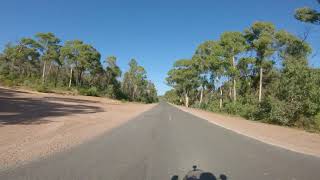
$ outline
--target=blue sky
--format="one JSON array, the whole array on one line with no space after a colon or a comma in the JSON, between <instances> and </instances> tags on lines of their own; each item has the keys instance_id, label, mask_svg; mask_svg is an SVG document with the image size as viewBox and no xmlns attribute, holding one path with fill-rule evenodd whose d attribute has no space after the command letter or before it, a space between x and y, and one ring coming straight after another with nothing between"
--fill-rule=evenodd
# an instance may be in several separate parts
<instances>
[{"instance_id":1,"label":"blue sky","mask_svg":"<svg viewBox=\"0 0 320 180\"><path fill-rule=\"evenodd\" d=\"M128 61L132 58L137 59L138 63L145 67L148 73L148 78L155 83L159 94L163 94L166 90L170 89L165 83L166 74L175 60L182 58L190 58L199 44L204 41L218 39L220 34L225 31L242 31L256 21L269 21L274 23L278 29L285 29L300 36L307 26L311 28L311 34L308 40L312 45L315 53L320 50L319 39L319 27L300 23L293 18L294 9L303 6L320 7L315 0L244 0L240 1L232 0L191 0L181 0L177 1L173 0L107 1L92 0L88 1L46 0L30 0L26 1L10 0L2 0L0 6L0 51L7 42L14 42L23 37L30 37L39 32L53 32L63 41L67 40L80 39L95 46L102 55L102 60L111 55L118 57L118 63L123 71L128 69ZM320 54L310 58L310 63L315 66L320 66Z\"/></svg>"}]
</instances>

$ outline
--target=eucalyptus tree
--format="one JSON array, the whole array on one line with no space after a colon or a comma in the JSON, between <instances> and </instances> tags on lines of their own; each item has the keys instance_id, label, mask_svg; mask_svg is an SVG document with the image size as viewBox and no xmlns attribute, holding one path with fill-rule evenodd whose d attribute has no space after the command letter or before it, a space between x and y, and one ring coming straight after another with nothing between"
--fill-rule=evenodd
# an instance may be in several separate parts
<instances>
[{"instance_id":1,"label":"eucalyptus tree","mask_svg":"<svg viewBox=\"0 0 320 180\"><path fill-rule=\"evenodd\" d=\"M131 59L129 63L129 69L124 75L122 86L123 93L127 96L129 100L134 101L145 101L144 95L146 94L148 83L146 72L146 71L142 66L138 65L137 61L135 59Z\"/></svg>"},{"instance_id":2,"label":"eucalyptus tree","mask_svg":"<svg viewBox=\"0 0 320 180\"><path fill-rule=\"evenodd\" d=\"M94 76L97 72L101 71L102 67L100 61L101 54L92 46L88 44L86 44L82 41L78 40L73 40L71 41L67 41L63 47L61 49L60 60L61 58L64 62L64 63L68 65L70 69L69 86L70 88L72 81L73 71L75 70L77 73L77 86L82 85L82 81L83 73L89 73Z\"/></svg>"},{"instance_id":3,"label":"eucalyptus tree","mask_svg":"<svg viewBox=\"0 0 320 180\"><path fill-rule=\"evenodd\" d=\"M296 19L300 21L317 25L320 25L320 12L319 12L316 10L309 7L303 7L295 10L295 15L294 15ZM320 0L317 0L318 3L320 3Z\"/></svg>"},{"instance_id":4,"label":"eucalyptus tree","mask_svg":"<svg viewBox=\"0 0 320 180\"><path fill-rule=\"evenodd\" d=\"M182 59L175 62L172 69L168 72L168 76L166 79L167 83L171 86L179 91L182 91L185 99L184 101L186 107L189 107L189 96L192 90L196 89L199 85L199 78L197 70L193 67L193 61L189 59Z\"/></svg>"},{"instance_id":5,"label":"eucalyptus tree","mask_svg":"<svg viewBox=\"0 0 320 180\"><path fill-rule=\"evenodd\" d=\"M225 32L221 35L220 40L220 44L222 47L224 51L224 55L228 64L227 68L228 74L232 77L233 81L233 99L235 103L237 98L236 81L237 77L239 73L238 69L237 71L237 67L236 56L238 55L246 50L246 41L242 33L238 32Z\"/></svg>"},{"instance_id":6,"label":"eucalyptus tree","mask_svg":"<svg viewBox=\"0 0 320 180\"><path fill-rule=\"evenodd\" d=\"M256 54L256 64L259 69L259 93L258 91L259 97L258 99L260 103L262 99L263 77L264 66L268 63L266 62L270 56L274 54L275 50L274 45L274 41L275 27L272 23L266 22L255 22L250 28L245 30L245 37L250 46L250 50L253 50Z\"/></svg>"},{"instance_id":7,"label":"eucalyptus tree","mask_svg":"<svg viewBox=\"0 0 320 180\"><path fill-rule=\"evenodd\" d=\"M277 51L279 51L279 54L282 59L285 59L289 57L293 57L299 59L304 58L302 59L307 59L308 56L311 52L311 48L308 43L307 43L294 35L286 31L282 30L280 31L279 31L275 34L276 46Z\"/></svg>"},{"instance_id":8,"label":"eucalyptus tree","mask_svg":"<svg viewBox=\"0 0 320 180\"><path fill-rule=\"evenodd\" d=\"M73 74L74 69L76 65L77 58L79 55L80 47L83 43L81 41L77 40L72 40L74 41L66 41L64 46L61 48L60 57L61 61L65 62L64 63L64 65L66 65L69 67L70 71L68 86L70 88L72 84Z\"/></svg>"},{"instance_id":9,"label":"eucalyptus tree","mask_svg":"<svg viewBox=\"0 0 320 180\"><path fill-rule=\"evenodd\" d=\"M40 59L41 59L43 65L42 72L42 83L45 83L46 72L47 70L47 65L48 63L57 62L59 61L59 54L60 44L59 46L60 41L53 33L49 32L47 33L38 33L35 35L37 42L36 46L38 47L41 55Z\"/></svg>"},{"instance_id":10,"label":"eucalyptus tree","mask_svg":"<svg viewBox=\"0 0 320 180\"><path fill-rule=\"evenodd\" d=\"M37 72L37 67L39 63L39 56L40 56L37 50L34 45L34 41L28 38L23 38L16 44L10 44L10 43L6 45L1 56L1 65L3 70L2 73L4 73L8 75L10 74L16 76L22 77L25 76L29 77L32 75L36 75L38 71Z\"/></svg>"},{"instance_id":11,"label":"eucalyptus tree","mask_svg":"<svg viewBox=\"0 0 320 180\"><path fill-rule=\"evenodd\" d=\"M222 108L222 102L223 94L221 78L225 75L226 69L226 62L224 56L224 52L222 47L218 41L207 41L203 43L197 48L197 49L194 56L193 57L194 63L198 68L197 70L201 72L203 74L200 78L201 82L205 82L205 85L208 81L208 85L211 85L211 87L216 88L218 87L220 92L220 103L219 107Z\"/></svg>"},{"instance_id":12,"label":"eucalyptus tree","mask_svg":"<svg viewBox=\"0 0 320 180\"><path fill-rule=\"evenodd\" d=\"M313 116L317 114L320 110L319 101L319 93L315 93L319 90L319 85L317 85L312 77L312 72L308 65L307 57L311 53L311 49L309 45L304 41L289 33L285 31L279 31L276 35L278 50L279 48L280 55L283 60L283 64L282 75L280 80L283 85L278 88L279 92L277 95L278 99L290 105L287 109L288 111L283 119L287 120L281 122L287 125L291 125L302 119L301 116Z\"/></svg>"},{"instance_id":13,"label":"eucalyptus tree","mask_svg":"<svg viewBox=\"0 0 320 180\"><path fill-rule=\"evenodd\" d=\"M149 80L148 79L145 93L146 94L142 97L144 97L143 101L147 103L157 102L158 100L156 87L155 87L154 83L153 83Z\"/></svg>"},{"instance_id":14,"label":"eucalyptus tree","mask_svg":"<svg viewBox=\"0 0 320 180\"><path fill-rule=\"evenodd\" d=\"M207 41L198 46L198 47L195 52L194 56L192 57L194 69L195 67L199 75L201 89L200 90L200 94L199 105L201 106L203 100L204 88L209 84L211 75L210 72L209 65L210 59L212 56L212 44L215 42L213 41Z\"/></svg>"},{"instance_id":15,"label":"eucalyptus tree","mask_svg":"<svg viewBox=\"0 0 320 180\"><path fill-rule=\"evenodd\" d=\"M120 95L120 90L121 84L119 80L119 77L120 79L122 73L120 68L117 64L117 58L114 56L110 56L105 59L106 66L102 82L99 83L103 86L102 87L107 89L108 95L114 98L119 97Z\"/></svg>"},{"instance_id":16,"label":"eucalyptus tree","mask_svg":"<svg viewBox=\"0 0 320 180\"><path fill-rule=\"evenodd\" d=\"M122 91L129 101L139 101L147 103L155 102L158 101L156 89L154 85L151 81L147 79L147 73L145 69L142 66L138 65L137 61L135 59L131 59L129 63L129 69L124 75L124 77L122 83Z\"/></svg>"},{"instance_id":17,"label":"eucalyptus tree","mask_svg":"<svg viewBox=\"0 0 320 180\"><path fill-rule=\"evenodd\" d=\"M107 80L107 85L111 84L115 84L117 80L117 79L121 77L121 73L122 73L120 68L117 64L117 58L114 56L109 56L108 58L107 56L106 62L107 66L105 71Z\"/></svg>"}]
</instances>

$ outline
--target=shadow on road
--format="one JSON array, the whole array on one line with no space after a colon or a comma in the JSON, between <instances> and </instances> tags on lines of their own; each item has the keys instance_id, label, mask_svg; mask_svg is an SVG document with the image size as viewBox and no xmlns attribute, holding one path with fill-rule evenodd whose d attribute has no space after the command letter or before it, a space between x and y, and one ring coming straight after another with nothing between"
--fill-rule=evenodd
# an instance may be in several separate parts
<instances>
[{"instance_id":1,"label":"shadow on road","mask_svg":"<svg viewBox=\"0 0 320 180\"><path fill-rule=\"evenodd\" d=\"M39 124L51 122L42 118L48 117L63 116L71 114L84 114L100 112L105 111L101 108L96 106L92 106L79 104L66 104L62 102L81 103L93 103L93 101L79 100L68 98L54 98L54 99L46 97L42 98L34 98L26 96L22 96L29 93L24 92L4 89L0 88L0 125L21 124ZM50 102L50 100L54 100L54 102Z\"/></svg>"}]
</instances>

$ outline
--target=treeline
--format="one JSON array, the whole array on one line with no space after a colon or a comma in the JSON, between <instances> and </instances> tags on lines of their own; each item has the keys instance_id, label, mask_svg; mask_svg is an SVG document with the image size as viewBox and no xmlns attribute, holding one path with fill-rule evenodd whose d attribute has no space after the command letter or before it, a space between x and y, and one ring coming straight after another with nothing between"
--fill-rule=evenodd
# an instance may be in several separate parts
<instances>
[{"instance_id":1,"label":"treeline","mask_svg":"<svg viewBox=\"0 0 320 180\"><path fill-rule=\"evenodd\" d=\"M167 92L164 97L172 103L195 107L217 112L224 112L239 115L246 118L280 125L300 127L311 130L320 130L320 69L309 66L307 59L311 52L311 47L306 41L284 30L277 30L273 24L268 22L255 22L252 26L246 29L242 32L223 32L219 40L209 40L199 45L191 59L182 59L175 62L172 69L168 73L167 82L173 89ZM310 19L310 9L303 17L303 10L299 9L296 15L296 19ZM320 22L313 19L307 22Z\"/></svg>"},{"instance_id":2,"label":"treeline","mask_svg":"<svg viewBox=\"0 0 320 180\"><path fill-rule=\"evenodd\" d=\"M101 64L101 55L92 45L87 44L80 40L67 41L61 45L61 40L52 33L37 33L34 38L22 38L16 43L10 43L6 45L2 53L0 53L0 82L5 85L12 86L25 86L33 88L43 92L47 92L53 89L68 90L72 90L84 95L99 96L107 96L112 98L149 103L158 101L156 89L153 83L147 79L146 70L141 66L139 66L136 60L132 59L129 64L130 68L122 77L122 73L117 63L116 57L112 56L108 57Z\"/></svg>"}]
</instances>

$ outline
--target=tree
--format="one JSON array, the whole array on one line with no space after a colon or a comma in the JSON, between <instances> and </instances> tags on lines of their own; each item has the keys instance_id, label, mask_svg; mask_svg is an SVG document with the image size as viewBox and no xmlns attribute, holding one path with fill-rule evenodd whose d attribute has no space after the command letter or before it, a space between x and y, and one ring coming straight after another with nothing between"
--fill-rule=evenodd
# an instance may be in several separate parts
<instances>
[{"instance_id":1,"label":"tree","mask_svg":"<svg viewBox=\"0 0 320 180\"><path fill-rule=\"evenodd\" d=\"M12 44L8 44L5 48L1 57L2 61L2 69L6 69L7 70L1 72L10 75L22 77L25 76L30 77L37 74L37 68L39 60L39 54L34 46L33 42L29 39L25 38L22 38L16 45Z\"/></svg>"},{"instance_id":2,"label":"tree","mask_svg":"<svg viewBox=\"0 0 320 180\"><path fill-rule=\"evenodd\" d=\"M111 57L107 57L106 64L107 62L106 72L107 80L107 84L114 84L114 83L117 79L118 78L120 77L122 72L121 71L118 65L116 64L117 58L113 56L109 56Z\"/></svg>"},{"instance_id":3,"label":"tree","mask_svg":"<svg viewBox=\"0 0 320 180\"><path fill-rule=\"evenodd\" d=\"M181 102L180 103L180 98L178 92L176 92L176 89L172 89L170 90L165 92L164 97L165 100L171 103L176 104L180 104Z\"/></svg>"},{"instance_id":4,"label":"tree","mask_svg":"<svg viewBox=\"0 0 320 180\"><path fill-rule=\"evenodd\" d=\"M311 52L311 48L307 43L293 35L283 30L279 31L275 34L276 44L276 48L278 52L279 50L279 54L282 59L284 59L292 57L297 58L301 58L306 59L307 57Z\"/></svg>"},{"instance_id":5,"label":"tree","mask_svg":"<svg viewBox=\"0 0 320 180\"><path fill-rule=\"evenodd\" d=\"M111 57L107 57L106 62L107 66L105 70L105 75L106 83L105 87L107 88L109 96L113 97L115 98L120 96L120 92L119 94L120 88L120 83L118 80L121 76L122 71L121 73L120 67L116 64L117 58L113 56L109 56Z\"/></svg>"},{"instance_id":6,"label":"tree","mask_svg":"<svg viewBox=\"0 0 320 180\"><path fill-rule=\"evenodd\" d=\"M226 69L226 63L227 65L224 55L224 51L219 41L207 41L203 43L197 48L197 49L193 59L197 62L194 64L200 64L202 68L200 68L200 71L204 70L204 72L209 74L209 78L208 82L212 82L208 84L213 88L211 89L218 88L220 92L219 100L220 99L219 105L220 109L222 108L223 100L223 94L221 78L225 75Z\"/></svg>"},{"instance_id":7,"label":"tree","mask_svg":"<svg viewBox=\"0 0 320 180\"><path fill-rule=\"evenodd\" d=\"M60 47L60 40L52 33L37 33L35 39L29 38L22 38L16 43L11 43L7 44L2 52L0 52L0 78L1 84L9 86L18 86L20 85L27 86L41 92L48 92L67 88L83 95L98 96L105 96L118 99L127 99L131 101L139 101L149 103L158 101L157 92L154 84L147 78L145 69L134 60L130 61L130 70L125 75L123 83L121 85L121 71L117 63L116 57L113 56L107 57L105 69L100 60L101 55L92 45L87 44L80 40L76 40L66 41L64 45Z\"/></svg>"},{"instance_id":8,"label":"tree","mask_svg":"<svg viewBox=\"0 0 320 180\"><path fill-rule=\"evenodd\" d=\"M77 85L80 86L82 85L82 81L83 73L85 72L90 73L93 75L97 73L102 71L102 66L100 62L100 58L101 56L99 52L93 47L90 45L86 44L82 41L78 40L74 40L72 41L67 41L63 47L61 48L61 52L60 59L62 59L63 60L65 64L69 66L70 72L69 87L71 87L72 78L74 69L76 70L77 74Z\"/></svg>"},{"instance_id":9,"label":"tree","mask_svg":"<svg viewBox=\"0 0 320 180\"><path fill-rule=\"evenodd\" d=\"M199 106L201 106L203 100L204 90L206 86L209 86L210 80L210 64L210 59L212 56L212 52L213 44L216 42L212 41L207 41L198 46L198 47L193 57L192 56L193 65L197 72L199 77L200 87L201 85L200 93Z\"/></svg>"},{"instance_id":10,"label":"tree","mask_svg":"<svg viewBox=\"0 0 320 180\"><path fill-rule=\"evenodd\" d=\"M258 67L260 72L259 73L259 97L258 99L260 103L262 99L263 77L263 69L266 64L267 59L275 52L275 50L273 46L274 44L274 38L275 28L273 24L268 22L255 22L249 29L245 30L245 37L250 46L251 50L255 51L256 55L256 64Z\"/></svg>"},{"instance_id":11,"label":"tree","mask_svg":"<svg viewBox=\"0 0 320 180\"><path fill-rule=\"evenodd\" d=\"M75 41L67 41L63 47L61 49L60 55L61 61L63 61L65 65L69 66L70 71L68 87L70 88L72 84L73 72L76 65L77 57L80 53L79 54L80 48L80 47L82 44L82 42L78 40L73 40Z\"/></svg>"},{"instance_id":12,"label":"tree","mask_svg":"<svg viewBox=\"0 0 320 180\"><path fill-rule=\"evenodd\" d=\"M199 83L199 79L197 71L193 68L193 64L192 60L187 59L183 59L175 62L173 68L168 72L168 76L166 79L167 83L171 86L182 91L185 98L185 106L189 108L189 95L193 89L194 90L197 87Z\"/></svg>"},{"instance_id":13,"label":"tree","mask_svg":"<svg viewBox=\"0 0 320 180\"><path fill-rule=\"evenodd\" d=\"M308 7L303 7L295 10L295 14L294 17L298 20L304 22L313 24L318 25L320 24L320 13L318 11ZM320 3L320 0L317 0L318 3Z\"/></svg>"},{"instance_id":14,"label":"tree","mask_svg":"<svg viewBox=\"0 0 320 180\"><path fill-rule=\"evenodd\" d=\"M236 81L238 73L237 66L236 57L239 53L243 52L246 48L246 43L245 39L242 34L243 33L237 32L225 32L221 35L220 42L221 45L224 50L224 55L226 58L229 64L228 69L228 74L232 77L233 81L233 99L235 103L236 101L237 94L236 87Z\"/></svg>"},{"instance_id":15,"label":"tree","mask_svg":"<svg viewBox=\"0 0 320 180\"><path fill-rule=\"evenodd\" d=\"M42 77L42 81L43 85L45 83L45 79L46 73L47 63L52 63L52 61L56 61L56 63L59 59L59 50L60 46L59 45L60 41L53 33L49 32L50 33L37 33L36 35L37 43L36 45L39 49L41 56L40 58L43 64Z\"/></svg>"},{"instance_id":16,"label":"tree","mask_svg":"<svg viewBox=\"0 0 320 180\"><path fill-rule=\"evenodd\" d=\"M144 102L150 103L155 102L157 102L158 101L157 92L155 85L149 80L147 83L146 92L145 90L146 94L144 95L145 99Z\"/></svg>"},{"instance_id":17,"label":"tree","mask_svg":"<svg viewBox=\"0 0 320 180\"><path fill-rule=\"evenodd\" d=\"M122 90L123 92L127 97L130 101L137 101L145 102L147 103L152 101L150 100L155 100L157 96L156 92L155 87L151 82L147 80L146 70L141 66L140 67L135 59L131 59L129 63L129 69L124 75L122 86Z\"/></svg>"}]
</instances>

